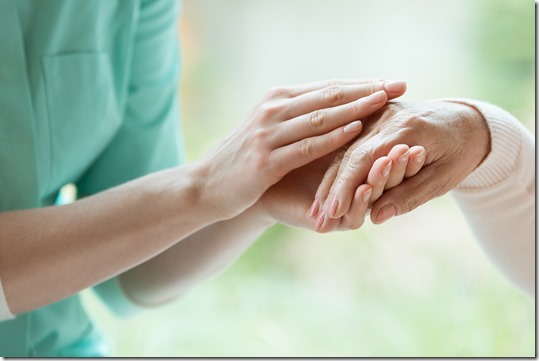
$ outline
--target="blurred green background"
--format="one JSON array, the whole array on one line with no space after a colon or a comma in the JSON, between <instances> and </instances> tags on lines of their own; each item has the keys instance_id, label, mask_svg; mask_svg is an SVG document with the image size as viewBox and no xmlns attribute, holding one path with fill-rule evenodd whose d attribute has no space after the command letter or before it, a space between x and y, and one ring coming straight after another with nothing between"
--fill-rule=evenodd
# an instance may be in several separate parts
<instances>
[{"instance_id":1,"label":"blurred green background","mask_svg":"<svg viewBox=\"0 0 539 361\"><path fill-rule=\"evenodd\" d=\"M484 255L449 194L381 226L368 223L358 231L322 235L278 225L268 231L228 270L200 285L178 301L132 319L118 319L110 314L88 290L83 298L98 324L111 341L114 356L498 356L535 356L535 301L511 285ZM183 48L181 92L182 121L189 161L201 157L234 127L270 87L334 78L381 78L407 80L409 88L404 100L417 101L441 97L464 97L489 101L508 109L534 132L535 69L534 1L526 0L463 0L441 1L419 0L188 0L184 2L179 30Z\"/></svg>"}]
</instances>

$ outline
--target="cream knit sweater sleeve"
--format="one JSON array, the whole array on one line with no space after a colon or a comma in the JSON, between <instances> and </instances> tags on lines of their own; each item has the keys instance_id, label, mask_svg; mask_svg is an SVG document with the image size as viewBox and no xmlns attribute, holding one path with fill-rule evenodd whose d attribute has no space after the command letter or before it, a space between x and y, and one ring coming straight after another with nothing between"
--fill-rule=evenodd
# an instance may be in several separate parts
<instances>
[{"instance_id":1,"label":"cream knit sweater sleeve","mask_svg":"<svg viewBox=\"0 0 539 361\"><path fill-rule=\"evenodd\" d=\"M491 151L481 165L460 184L452 193L485 252L506 276L532 296L535 292L535 143L532 135L520 122L507 112L491 104L475 101L452 99L448 101L470 105L479 111L487 122L491 135Z\"/></svg>"}]
</instances>

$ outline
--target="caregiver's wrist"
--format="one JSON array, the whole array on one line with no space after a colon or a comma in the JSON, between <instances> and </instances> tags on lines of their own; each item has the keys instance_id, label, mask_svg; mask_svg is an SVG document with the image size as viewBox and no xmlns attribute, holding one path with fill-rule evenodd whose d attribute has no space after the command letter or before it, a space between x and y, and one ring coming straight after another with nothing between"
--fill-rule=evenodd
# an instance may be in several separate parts
<instances>
[{"instance_id":1,"label":"caregiver's wrist","mask_svg":"<svg viewBox=\"0 0 539 361\"><path fill-rule=\"evenodd\" d=\"M189 171L190 185L192 196L196 201L196 208L202 212L202 216L214 222L230 219L238 215L237 207L230 204L226 204L226 199L230 198L224 196L230 187L222 182L222 178L219 173L222 169L216 170L212 163L212 159L206 157L189 165Z\"/></svg>"}]
</instances>

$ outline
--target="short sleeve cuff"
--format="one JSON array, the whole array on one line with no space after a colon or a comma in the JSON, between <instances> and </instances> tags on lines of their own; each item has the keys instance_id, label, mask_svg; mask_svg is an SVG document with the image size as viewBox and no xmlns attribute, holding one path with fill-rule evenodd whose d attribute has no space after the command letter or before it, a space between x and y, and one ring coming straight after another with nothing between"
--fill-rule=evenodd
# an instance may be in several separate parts
<instances>
[{"instance_id":1,"label":"short sleeve cuff","mask_svg":"<svg viewBox=\"0 0 539 361\"><path fill-rule=\"evenodd\" d=\"M101 299L111 310L115 314L121 317L128 317L137 315L146 312L150 307L138 304L129 298L125 293L119 281L119 277L113 277L113 278L98 285L93 288L96 293Z\"/></svg>"},{"instance_id":2,"label":"short sleeve cuff","mask_svg":"<svg viewBox=\"0 0 539 361\"><path fill-rule=\"evenodd\" d=\"M5 296L2 284L0 279L0 321L4 321L12 319L15 317L10 311Z\"/></svg>"},{"instance_id":3,"label":"short sleeve cuff","mask_svg":"<svg viewBox=\"0 0 539 361\"><path fill-rule=\"evenodd\" d=\"M522 146L522 135L523 127L517 119L509 113L494 105L484 102L461 99L441 99L445 101L453 102L471 106L481 113L487 124L490 132L491 140L491 151L479 167L460 183L456 189L461 190L483 188L492 186L501 182L510 176L514 171L517 166Z\"/></svg>"}]
</instances>

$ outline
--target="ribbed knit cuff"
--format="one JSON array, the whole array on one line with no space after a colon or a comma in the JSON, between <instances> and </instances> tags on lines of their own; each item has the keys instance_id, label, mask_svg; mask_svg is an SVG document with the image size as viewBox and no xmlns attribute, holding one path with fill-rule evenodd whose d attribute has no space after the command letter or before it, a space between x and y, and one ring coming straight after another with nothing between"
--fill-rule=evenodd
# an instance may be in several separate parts
<instances>
[{"instance_id":1,"label":"ribbed knit cuff","mask_svg":"<svg viewBox=\"0 0 539 361\"><path fill-rule=\"evenodd\" d=\"M458 103L470 106L474 108L481 113L487 124L490 132L491 140L491 150L483 162L466 178L457 186L456 190L463 190L490 187L504 180L514 172L518 162L522 146L522 126L516 118L502 109L494 105L483 102L464 99L440 99L444 101Z\"/></svg>"}]
</instances>

